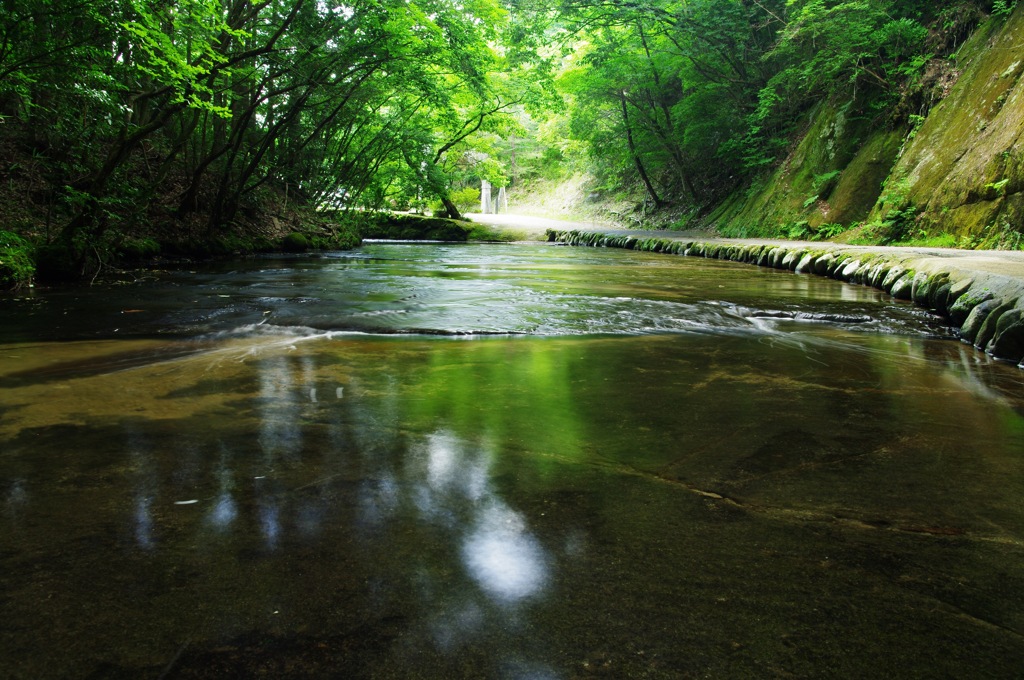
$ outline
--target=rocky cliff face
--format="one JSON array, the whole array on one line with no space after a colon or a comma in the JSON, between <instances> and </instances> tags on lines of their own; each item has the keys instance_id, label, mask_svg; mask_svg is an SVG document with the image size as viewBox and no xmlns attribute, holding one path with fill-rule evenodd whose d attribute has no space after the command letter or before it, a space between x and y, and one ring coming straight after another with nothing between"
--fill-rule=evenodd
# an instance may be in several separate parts
<instances>
[{"instance_id":1,"label":"rocky cliff face","mask_svg":"<svg viewBox=\"0 0 1024 680\"><path fill-rule=\"evenodd\" d=\"M709 221L726 235L811 237L858 226L848 234L870 241L900 241L945 235L949 246L1024 248L1024 62L1024 9L1022 5L1007 19L990 18L981 24L951 59L936 61L925 76L932 98L942 98L923 115L910 115L908 122L892 127L862 102L823 102L810 113L806 128L790 155L764 182L734 196L711 214Z\"/></svg>"},{"instance_id":2,"label":"rocky cliff face","mask_svg":"<svg viewBox=\"0 0 1024 680\"><path fill-rule=\"evenodd\" d=\"M1003 23L990 20L977 31L961 51L962 71L946 98L931 110L892 168L887 185L889 201L880 201L872 210L871 219L884 219L890 210L908 207L921 211L914 227L928 233L946 232L956 235L964 245L1018 247L1024 246L1024 225L1020 224L1024 205L1024 106L1024 8L1020 7Z\"/></svg>"}]
</instances>

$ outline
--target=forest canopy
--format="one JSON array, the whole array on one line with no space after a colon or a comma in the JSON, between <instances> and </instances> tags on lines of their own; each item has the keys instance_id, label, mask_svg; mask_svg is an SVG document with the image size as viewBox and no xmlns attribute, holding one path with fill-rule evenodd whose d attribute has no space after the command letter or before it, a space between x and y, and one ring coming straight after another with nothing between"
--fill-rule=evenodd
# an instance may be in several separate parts
<instances>
[{"instance_id":1,"label":"forest canopy","mask_svg":"<svg viewBox=\"0 0 1024 680\"><path fill-rule=\"evenodd\" d=\"M504 187L588 172L597 191L633 191L651 206L700 211L780 161L807 109L828 97L853 98L860 113L886 126L924 116L935 97L924 83L929 64L952 54L985 14L1006 15L1016 3L1009 0L414 0L360 0L348 4L319 0L11 0L0 4L0 133L7 189L0 198L7 221L0 247L15 252L26 239L79 268L136 237L173 229L199 239L226 233L260 214L286 215L289 208L328 211L434 208L456 218L478 199L481 179Z\"/></svg>"}]
</instances>

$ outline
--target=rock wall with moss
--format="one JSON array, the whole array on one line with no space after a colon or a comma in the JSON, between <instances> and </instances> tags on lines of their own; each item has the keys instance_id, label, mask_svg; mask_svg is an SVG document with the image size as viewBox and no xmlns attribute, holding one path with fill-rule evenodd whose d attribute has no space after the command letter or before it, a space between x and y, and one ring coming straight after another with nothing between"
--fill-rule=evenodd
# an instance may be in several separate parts
<instances>
[{"instance_id":1,"label":"rock wall with moss","mask_svg":"<svg viewBox=\"0 0 1024 680\"><path fill-rule=\"evenodd\" d=\"M925 234L949 233L956 237L958 246L1020 248L1024 243L1021 221L1024 213L1024 85L1020 82L1024 69L1024 6L1020 7L1003 22L992 19L983 24L957 54L958 76L948 95L929 112L896 162L888 179L885 195L888 200L879 201L870 214L870 221L884 221L894 210L916 212L912 229Z\"/></svg>"},{"instance_id":2,"label":"rock wall with moss","mask_svg":"<svg viewBox=\"0 0 1024 680\"><path fill-rule=\"evenodd\" d=\"M784 162L769 175L712 214L711 221L725 234L737 237L782 235L797 238L806 238L818 233L829 236L833 225L845 225L866 220L881 192L881 187L898 154L904 135L902 130L879 129L876 119L879 113L870 111L868 103L854 100L843 102L823 102L809 113L806 130Z\"/></svg>"},{"instance_id":3,"label":"rock wall with moss","mask_svg":"<svg viewBox=\"0 0 1024 680\"><path fill-rule=\"evenodd\" d=\"M705 221L728 237L777 236L796 238L832 237L846 231L845 240L885 243L920 241L941 237L937 244L970 248L1024 248L1024 61L1024 8L1023 4L1007 17L984 20L950 59L936 60L922 77L929 105L921 113L880 112L869 101L823 102L811 110L785 161L760 181L727 199Z\"/></svg>"}]
</instances>

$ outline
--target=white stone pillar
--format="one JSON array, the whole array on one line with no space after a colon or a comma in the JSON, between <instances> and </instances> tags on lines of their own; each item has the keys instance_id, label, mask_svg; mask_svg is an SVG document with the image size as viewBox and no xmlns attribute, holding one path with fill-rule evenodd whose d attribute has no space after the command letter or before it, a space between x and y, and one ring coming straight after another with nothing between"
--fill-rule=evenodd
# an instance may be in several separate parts
<instances>
[{"instance_id":1,"label":"white stone pillar","mask_svg":"<svg viewBox=\"0 0 1024 680\"><path fill-rule=\"evenodd\" d=\"M486 180L481 180L481 212L484 214L491 214L491 184Z\"/></svg>"},{"instance_id":2,"label":"white stone pillar","mask_svg":"<svg viewBox=\"0 0 1024 680\"><path fill-rule=\"evenodd\" d=\"M506 213L508 207L506 190L505 187L500 187L498 193L497 204L496 209L496 213Z\"/></svg>"}]
</instances>

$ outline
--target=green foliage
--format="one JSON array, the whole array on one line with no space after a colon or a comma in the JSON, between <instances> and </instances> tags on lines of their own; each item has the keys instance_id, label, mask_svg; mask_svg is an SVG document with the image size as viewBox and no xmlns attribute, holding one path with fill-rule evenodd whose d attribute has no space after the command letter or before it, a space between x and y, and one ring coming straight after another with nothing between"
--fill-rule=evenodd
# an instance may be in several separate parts
<instances>
[{"instance_id":1,"label":"green foliage","mask_svg":"<svg viewBox=\"0 0 1024 680\"><path fill-rule=\"evenodd\" d=\"M778 125L801 111L808 102L822 97L867 90L895 100L909 80L914 79L931 56L926 51L927 28L911 16L900 16L902 5L891 0L881 2L862 0L795 0L787 3L790 10L789 20L768 58L780 66L760 93L758 106L750 120L754 130Z\"/></svg>"},{"instance_id":2,"label":"green foliage","mask_svg":"<svg viewBox=\"0 0 1024 680\"><path fill-rule=\"evenodd\" d=\"M824 173L815 175L813 179L812 186L813 190L818 194L827 198L837 183L842 171L840 170L835 170Z\"/></svg>"},{"instance_id":3,"label":"green foliage","mask_svg":"<svg viewBox=\"0 0 1024 680\"><path fill-rule=\"evenodd\" d=\"M480 180L517 188L588 171L596 178L592 188L614 196L645 195L644 208L669 204L693 213L758 177L786 154L808 108L826 96L859 101L859 115L876 115L914 83L933 49L927 34L930 19L967 25L953 0L647 0L605 3L541 3L492 0L378 0L362 3L125 0L121 2L11 0L0 4L0 137L36 153L37 175L51 185L46 215L54 231L51 263L63 262L70 272L114 255L145 258L149 247L123 235L157 232L168 224L227 249L241 248L232 235L270 203L282 209L340 210L435 207L453 215L476 206ZM839 176L837 170L814 178L812 195L826 199ZM335 238L313 228L303 231L314 249ZM1016 0L995 1L994 14L1011 12Z\"/></svg>"},{"instance_id":4,"label":"green foliage","mask_svg":"<svg viewBox=\"0 0 1024 680\"><path fill-rule=\"evenodd\" d=\"M910 185L909 177L888 180L879 201L885 210L884 218L881 222L869 225L865 229L866 235L879 243L888 244L904 241L911 237L912 232L919 210L909 199Z\"/></svg>"},{"instance_id":5,"label":"green foliage","mask_svg":"<svg viewBox=\"0 0 1024 680\"><path fill-rule=\"evenodd\" d=\"M781 231L783 236L790 239L819 241L832 239L848 230L843 225L835 223L824 224L817 227L811 227L807 221L803 220L795 223L784 225Z\"/></svg>"},{"instance_id":6,"label":"green foliage","mask_svg":"<svg viewBox=\"0 0 1024 680\"><path fill-rule=\"evenodd\" d=\"M286 209L381 207L393 203L423 205L436 198L452 209L451 195L467 206L467 188L486 178L499 185L506 181L506 166L500 158L502 140L525 133L515 112L554 106L547 61L536 53L542 43L523 33L523 16L514 23L499 0L399 0L346 4L291 0L252 3L208 0L55 3L50 0L11 0L0 5L0 135L39 152L41 172L54 187L49 215L71 268L98 253L104 259L121 247L135 258L138 244L117 243L144 225L172 222L212 243L274 201Z\"/></svg>"},{"instance_id":7,"label":"green foliage","mask_svg":"<svg viewBox=\"0 0 1024 680\"><path fill-rule=\"evenodd\" d=\"M992 11L993 16L1002 17L1008 16L1009 14L1013 12L1017 4L1017 0L994 0Z\"/></svg>"},{"instance_id":8,"label":"green foliage","mask_svg":"<svg viewBox=\"0 0 1024 680\"><path fill-rule=\"evenodd\" d=\"M794 224L787 225L783 228L783 232L788 239L801 240L809 238L812 233L807 221L801 221Z\"/></svg>"},{"instance_id":9,"label":"green foliage","mask_svg":"<svg viewBox=\"0 0 1024 680\"><path fill-rule=\"evenodd\" d=\"M890 177L885 183L883 187L883 192L879 199L882 204L886 206L891 210L902 210L910 203L909 195L911 183L908 177Z\"/></svg>"},{"instance_id":10,"label":"green foliage","mask_svg":"<svg viewBox=\"0 0 1024 680\"><path fill-rule=\"evenodd\" d=\"M910 114L908 117L908 122L910 126L910 130L906 139L911 140L915 138L921 126L924 123L925 117L915 114Z\"/></svg>"},{"instance_id":11,"label":"green foliage","mask_svg":"<svg viewBox=\"0 0 1024 680\"><path fill-rule=\"evenodd\" d=\"M135 53L135 67L139 73L149 77L153 83L172 89L171 103L181 103L224 117L230 117L230 108L214 103L213 76L229 62L229 57L218 47L228 41L240 41L250 36L248 32L233 27L227 20L219 0L179 0L172 5L152 0L132 0L130 4L135 19L121 23ZM219 75L230 79L230 71L225 70Z\"/></svg>"},{"instance_id":12,"label":"green foliage","mask_svg":"<svg viewBox=\"0 0 1024 680\"><path fill-rule=\"evenodd\" d=\"M908 246L938 248L958 248L963 241L952 234L941 234L930 236L922 231L918 231L917 235L905 241L901 241L899 245Z\"/></svg>"},{"instance_id":13,"label":"green foliage","mask_svg":"<svg viewBox=\"0 0 1024 680\"><path fill-rule=\"evenodd\" d=\"M710 203L737 184L758 176L787 153L809 107L827 97L854 99L860 109L852 115L877 115L903 96L931 58L928 19L954 1L934 3L887 0L764 0L755 3L717 0L645 0L639 3L575 4L561 19L575 32L559 83L569 105L570 133L588 145L599 188L644 183L649 197L693 206ZM827 197L837 176L824 178L812 194Z\"/></svg>"},{"instance_id":14,"label":"green foliage","mask_svg":"<svg viewBox=\"0 0 1024 680\"><path fill-rule=\"evenodd\" d=\"M480 190L472 186L468 186L451 193L451 200L464 212L469 211L480 206L481 196Z\"/></svg>"},{"instance_id":15,"label":"green foliage","mask_svg":"<svg viewBox=\"0 0 1024 680\"><path fill-rule=\"evenodd\" d=\"M811 237L811 240L829 240L833 239L847 230L842 224L834 223L827 223L817 227Z\"/></svg>"},{"instance_id":16,"label":"green foliage","mask_svg":"<svg viewBox=\"0 0 1024 680\"><path fill-rule=\"evenodd\" d=\"M992 194L996 197L1000 197L1004 195L1005 189L1009 182L1009 178L1004 178L1004 179L993 182L986 183L983 188Z\"/></svg>"},{"instance_id":17,"label":"green foliage","mask_svg":"<svg viewBox=\"0 0 1024 680\"><path fill-rule=\"evenodd\" d=\"M864 236L872 243L878 243L886 245L905 242L910 238L920 210L911 204L901 208L890 210L882 221L865 227Z\"/></svg>"},{"instance_id":18,"label":"green foliage","mask_svg":"<svg viewBox=\"0 0 1024 680\"><path fill-rule=\"evenodd\" d=\"M999 220L988 224L982 229L982 233L973 237L974 247L984 249L1015 250L1024 250L1024 232L1018 227L1005 218L1000 218Z\"/></svg>"},{"instance_id":19,"label":"green foliage","mask_svg":"<svg viewBox=\"0 0 1024 680\"><path fill-rule=\"evenodd\" d=\"M896 3L883 1L851 0L840 2L828 2L822 0L791 1L791 19L772 55L790 63L772 78L777 90L791 95L801 90L808 92L834 92L847 85L861 81L890 90L898 86L893 77L898 74L906 75L923 63L921 50L927 37L927 28L908 16L898 17Z\"/></svg>"},{"instance_id":20,"label":"green foliage","mask_svg":"<svg viewBox=\"0 0 1024 680\"><path fill-rule=\"evenodd\" d=\"M14 289L21 288L31 285L35 271L34 250L31 244L23 238L9 231L0 230L0 289Z\"/></svg>"}]
</instances>

